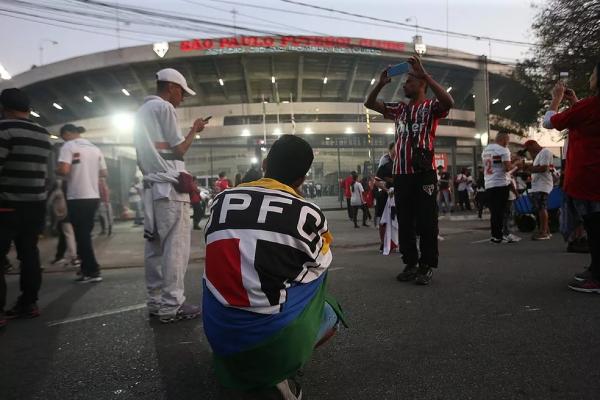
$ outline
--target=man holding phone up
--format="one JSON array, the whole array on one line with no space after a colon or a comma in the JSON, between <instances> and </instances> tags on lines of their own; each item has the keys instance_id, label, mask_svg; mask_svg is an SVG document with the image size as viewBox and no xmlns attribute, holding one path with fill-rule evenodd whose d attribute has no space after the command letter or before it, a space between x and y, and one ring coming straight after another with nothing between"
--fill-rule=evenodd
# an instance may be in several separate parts
<instances>
[{"instance_id":1,"label":"man holding phone up","mask_svg":"<svg viewBox=\"0 0 600 400\"><path fill-rule=\"evenodd\" d=\"M391 80L387 69L381 73L379 81L366 100L365 107L383 114L384 118L395 121L396 155L393 168L395 198L399 229L399 245L405 265L404 271L397 276L398 281L414 281L421 285L428 285L432 278L432 269L438 267L438 243L437 178L433 163L434 153L435 133L440 119L445 118L454 104L454 98L425 71L420 59L416 55L408 60L409 71L403 90L409 102L395 102L387 103L377 99L378 94ZM426 91L429 86L434 92L436 99L426 99ZM420 235L420 249L417 248L416 235Z\"/></svg>"},{"instance_id":2,"label":"man holding phone up","mask_svg":"<svg viewBox=\"0 0 600 400\"><path fill-rule=\"evenodd\" d=\"M196 119L186 136L182 136L177 121L176 107L183 101L184 94L196 95L188 86L185 77L175 69L167 68L157 72L157 94L144 98L144 103L137 112L134 133L134 143L136 148L138 165L144 176L144 236L147 240L145 246L145 266L148 297L147 304L150 317L157 317L164 323L196 318L200 315L200 308L193 305L185 304L184 287L184 279L190 255L191 226L189 213L192 178L186 171L183 157L189 150L197 133L203 130L208 119Z\"/></svg>"}]
</instances>

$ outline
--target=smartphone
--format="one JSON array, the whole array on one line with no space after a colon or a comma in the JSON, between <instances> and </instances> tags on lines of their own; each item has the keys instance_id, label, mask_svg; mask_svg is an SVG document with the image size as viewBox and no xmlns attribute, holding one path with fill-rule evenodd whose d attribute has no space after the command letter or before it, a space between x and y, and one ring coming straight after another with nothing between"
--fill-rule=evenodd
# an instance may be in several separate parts
<instances>
[{"instance_id":1,"label":"smartphone","mask_svg":"<svg viewBox=\"0 0 600 400\"><path fill-rule=\"evenodd\" d=\"M204 117L204 122L208 122L212 117L212 116L213 115L209 116L205 118Z\"/></svg>"},{"instance_id":2,"label":"smartphone","mask_svg":"<svg viewBox=\"0 0 600 400\"><path fill-rule=\"evenodd\" d=\"M410 68L410 65L406 62L404 62L399 64L392 66L387 69L387 76L390 77L401 75L402 75L408 72Z\"/></svg>"}]
</instances>

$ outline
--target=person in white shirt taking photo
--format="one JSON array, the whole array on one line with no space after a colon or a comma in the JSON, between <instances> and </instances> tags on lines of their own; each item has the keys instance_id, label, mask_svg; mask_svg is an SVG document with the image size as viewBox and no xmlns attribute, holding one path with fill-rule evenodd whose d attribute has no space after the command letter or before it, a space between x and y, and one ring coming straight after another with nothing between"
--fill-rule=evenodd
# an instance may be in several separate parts
<instances>
[{"instance_id":1,"label":"person in white shirt taking photo","mask_svg":"<svg viewBox=\"0 0 600 400\"><path fill-rule=\"evenodd\" d=\"M484 167L484 172L486 195L491 215L491 228L492 238L489 240L493 243L503 243L503 222L506 209L508 203L511 180L510 173L518 164L513 165L511 162L511 154L507 147L510 140L508 132L499 132L496 137L495 142L488 145L483 152L482 156Z\"/></svg>"},{"instance_id":2,"label":"person in white shirt taking photo","mask_svg":"<svg viewBox=\"0 0 600 400\"><path fill-rule=\"evenodd\" d=\"M554 164L553 165L554 156L552 152L548 149L541 147L537 141L533 140L529 140L524 143L524 147L534 160L532 165L524 165L524 169L532 174L532 180L530 196L532 201L533 206L538 216L539 232L532 236L532 240L549 240L551 236L549 228L549 219L547 207L549 194L552 190L554 186L554 180L553 176Z\"/></svg>"}]
</instances>

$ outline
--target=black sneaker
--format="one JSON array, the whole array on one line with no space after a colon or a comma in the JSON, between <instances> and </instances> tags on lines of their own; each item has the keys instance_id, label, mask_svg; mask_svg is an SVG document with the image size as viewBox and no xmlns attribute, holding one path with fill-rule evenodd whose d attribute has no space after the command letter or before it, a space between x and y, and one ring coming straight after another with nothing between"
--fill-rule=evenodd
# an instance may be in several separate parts
<instances>
[{"instance_id":1,"label":"black sneaker","mask_svg":"<svg viewBox=\"0 0 600 400\"><path fill-rule=\"evenodd\" d=\"M415 279L417 275L417 271L418 269L416 265L406 265L404 269L401 273L397 275L396 279L399 281L404 282L411 281Z\"/></svg>"},{"instance_id":2,"label":"black sneaker","mask_svg":"<svg viewBox=\"0 0 600 400\"><path fill-rule=\"evenodd\" d=\"M495 244L499 244L503 243L503 239L500 239L492 237L490 240L490 242Z\"/></svg>"},{"instance_id":3,"label":"black sneaker","mask_svg":"<svg viewBox=\"0 0 600 400\"><path fill-rule=\"evenodd\" d=\"M30 318L35 318L40 316L40 311L36 304L24 305L17 303L12 309L6 311L5 315L6 319L17 319L21 318L25 319Z\"/></svg>"},{"instance_id":4,"label":"black sneaker","mask_svg":"<svg viewBox=\"0 0 600 400\"><path fill-rule=\"evenodd\" d=\"M415 280L415 283L419 285L427 285L431 282L433 273L433 269L427 265L423 265L418 268Z\"/></svg>"},{"instance_id":5,"label":"black sneaker","mask_svg":"<svg viewBox=\"0 0 600 400\"><path fill-rule=\"evenodd\" d=\"M591 271L588 267L584 272L580 273L574 275L574 280L577 281L581 282L585 281L589 279L593 279L594 277Z\"/></svg>"}]
</instances>

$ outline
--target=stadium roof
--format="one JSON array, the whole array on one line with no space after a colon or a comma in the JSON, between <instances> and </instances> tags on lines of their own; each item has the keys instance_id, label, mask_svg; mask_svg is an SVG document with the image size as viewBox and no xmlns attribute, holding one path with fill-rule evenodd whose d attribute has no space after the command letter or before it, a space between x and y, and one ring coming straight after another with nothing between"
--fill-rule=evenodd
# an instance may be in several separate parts
<instances>
[{"instance_id":1,"label":"stadium roof","mask_svg":"<svg viewBox=\"0 0 600 400\"><path fill-rule=\"evenodd\" d=\"M199 95L185 99L184 106L196 106L246 103L288 101L292 97L294 102L363 102L374 80L387 65L401 62L414 53L413 44L368 39L324 37L285 36L281 37L249 37L201 39L126 48L83 56L35 68L2 83L1 88L15 86L24 88L31 97L34 111L38 114L40 123L50 125L90 118L136 109L144 96L154 93L156 71L168 67L176 68L186 76L188 83ZM473 81L483 78L480 74L481 57L457 51L429 47L423 61L426 69L443 85L451 90L459 109L474 110ZM497 63L488 63L490 84L490 99L501 99L492 106L492 113L517 121L524 119L525 106L532 94L511 78L512 67ZM402 93L400 81L388 85L381 96L387 99L401 98Z\"/></svg>"}]
</instances>

